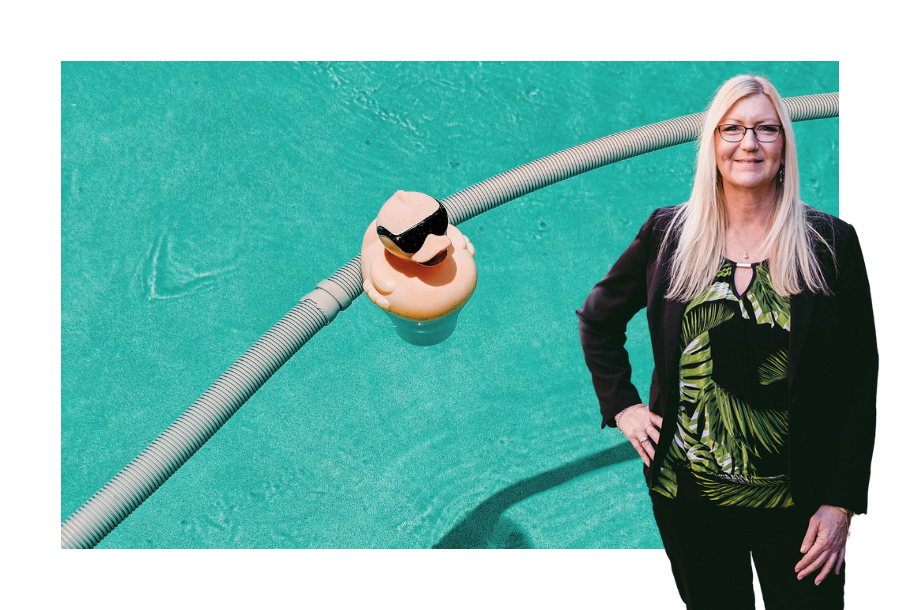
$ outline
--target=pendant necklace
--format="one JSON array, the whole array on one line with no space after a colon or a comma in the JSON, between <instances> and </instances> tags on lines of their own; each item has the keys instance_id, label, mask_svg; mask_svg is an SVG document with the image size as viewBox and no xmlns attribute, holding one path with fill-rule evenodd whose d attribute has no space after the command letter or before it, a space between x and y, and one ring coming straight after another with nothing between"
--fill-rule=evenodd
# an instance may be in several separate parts
<instances>
[{"instance_id":1,"label":"pendant necklace","mask_svg":"<svg viewBox=\"0 0 900 610\"><path fill-rule=\"evenodd\" d=\"M751 249L759 240L766 231L768 227L768 223L774 211L774 204L772 210L763 229L756 239L750 244ZM744 251L744 256L743 254L745 260L749 259L748 249L740 238L740 237L735 230L735 235Z\"/></svg>"},{"instance_id":2,"label":"pendant necklace","mask_svg":"<svg viewBox=\"0 0 900 610\"><path fill-rule=\"evenodd\" d=\"M743 256L745 260L749 258L748 249L743 243L739 236L738 237L737 232L735 232L735 236L736 236L741 246L744 250L744 254ZM766 229L764 228L758 237L751 244L751 248L759 240Z\"/></svg>"}]
</instances>

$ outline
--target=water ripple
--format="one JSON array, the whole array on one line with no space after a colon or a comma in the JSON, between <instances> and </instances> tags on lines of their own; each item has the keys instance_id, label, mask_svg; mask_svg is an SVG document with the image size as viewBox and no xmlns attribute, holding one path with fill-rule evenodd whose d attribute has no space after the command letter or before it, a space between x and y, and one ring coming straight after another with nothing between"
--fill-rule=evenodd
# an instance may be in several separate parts
<instances>
[{"instance_id":1,"label":"water ripple","mask_svg":"<svg viewBox=\"0 0 900 610\"><path fill-rule=\"evenodd\" d=\"M135 275L138 293L148 300L180 298L198 292L205 292L211 290L218 279L223 275L233 270L233 266L217 269L207 272L198 272L186 264L177 260L173 254L173 250L170 244L171 240L167 232L163 231L144 257Z\"/></svg>"}]
</instances>

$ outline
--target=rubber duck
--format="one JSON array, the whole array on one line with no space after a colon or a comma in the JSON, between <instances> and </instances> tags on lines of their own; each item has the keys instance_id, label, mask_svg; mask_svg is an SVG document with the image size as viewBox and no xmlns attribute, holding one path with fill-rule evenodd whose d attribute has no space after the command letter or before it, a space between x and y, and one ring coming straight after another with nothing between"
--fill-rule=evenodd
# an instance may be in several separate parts
<instances>
[{"instance_id":1,"label":"rubber duck","mask_svg":"<svg viewBox=\"0 0 900 610\"><path fill-rule=\"evenodd\" d=\"M398 190L383 206L364 234L361 253L361 267L364 291L371 300L388 314L401 338L414 345L434 345L449 337L455 328L459 312L473 294L477 281L477 269L474 261L475 247L457 228L450 224L446 209L437 199L426 194Z\"/></svg>"}]
</instances>

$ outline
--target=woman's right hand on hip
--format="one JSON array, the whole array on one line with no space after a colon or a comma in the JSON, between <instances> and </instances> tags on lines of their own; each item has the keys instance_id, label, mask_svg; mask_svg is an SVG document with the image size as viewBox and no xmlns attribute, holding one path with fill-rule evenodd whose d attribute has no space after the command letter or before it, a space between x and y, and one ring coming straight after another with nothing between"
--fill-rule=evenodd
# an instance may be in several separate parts
<instances>
[{"instance_id":1,"label":"woman's right hand on hip","mask_svg":"<svg viewBox=\"0 0 900 610\"><path fill-rule=\"evenodd\" d=\"M655 455L655 448L659 441L662 417L650 411L648 405L642 404L635 404L622 411L617 419L617 425L622 433L626 436L638 453L645 465L649 467L651 461Z\"/></svg>"}]
</instances>

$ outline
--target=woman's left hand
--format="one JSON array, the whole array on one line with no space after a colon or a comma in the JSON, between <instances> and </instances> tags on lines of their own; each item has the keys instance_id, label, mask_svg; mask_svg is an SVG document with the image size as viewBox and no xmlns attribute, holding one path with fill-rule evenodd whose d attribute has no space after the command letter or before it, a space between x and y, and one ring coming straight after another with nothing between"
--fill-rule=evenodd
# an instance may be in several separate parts
<instances>
[{"instance_id":1,"label":"woman's left hand","mask_svg":"<svg viewBox=\"0 0 900 610\"><path fill-rule=\"evenodd\" d=\"M819 585L830 573L833 568L835 575L839 574L844 560L849 526L847 515L836 507L828 505L822 505L810 519L809 527L805 536L800 551L806 555L795 567L799 580L822 567L821 571L816 578L815 584Z\"/></svg>"}]
</instances>

